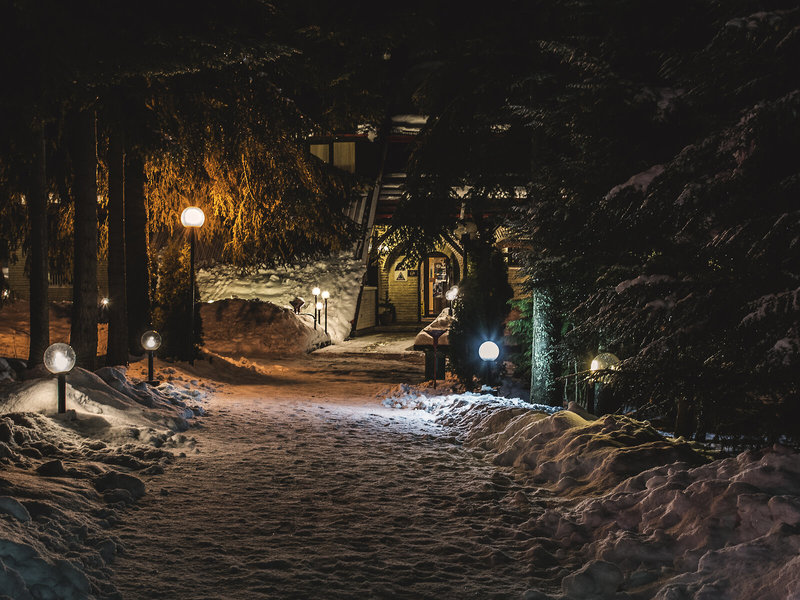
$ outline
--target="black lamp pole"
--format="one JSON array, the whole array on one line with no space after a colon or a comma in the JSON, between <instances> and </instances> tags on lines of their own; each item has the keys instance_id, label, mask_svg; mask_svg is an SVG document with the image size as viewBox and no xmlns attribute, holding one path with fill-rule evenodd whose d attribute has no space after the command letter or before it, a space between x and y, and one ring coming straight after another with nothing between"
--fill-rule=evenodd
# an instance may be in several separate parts
<instances>
[{"instance_id":1,"label":"black lamp pole","mask_svg":"<svg viewBox=\"0 0 800 600\"><path fill-rule=\"evenodd\" d=\"M189 364L193 366L194 348L195 306L195 227L190 227L190 285L191 289L190 332L188 347ZM150 362L152 370L152 352L150 353ZM151 372L151 381L152 379L152 371Z\"/></svg>"},{"instance_id":2,"label":"black lamp pole","mask_svg":"<svg viewBox=\"0 0 800 600\"><path fill-rule=\"evenodd\" d=\"M154 383L154 367L153 363L154 359L154 353L151 349L148 352L148 383Z\"/></svg>"},{"instance_id":3,"label":"black lamp pole","mask_svg":"<svg viewBox=\"0 0 800 600\"><path fill-rule=\"evenodd\" d=\"M66 404L65 400L66 396L66 373L59 373L57 376L58 402L57 411L60 414L64 414L66 411Z\"/></svg>"},{"instance_id":4,"label":"black lamp pole","mask_svg":"<svg viewBox=\"0 0 800 600\"><path fill-rule=\"evenodd\" d=\"M328 298L325 298L324 301L325 321L324 330L327 335L328 331Z\"/></svg>"}]
</instances>

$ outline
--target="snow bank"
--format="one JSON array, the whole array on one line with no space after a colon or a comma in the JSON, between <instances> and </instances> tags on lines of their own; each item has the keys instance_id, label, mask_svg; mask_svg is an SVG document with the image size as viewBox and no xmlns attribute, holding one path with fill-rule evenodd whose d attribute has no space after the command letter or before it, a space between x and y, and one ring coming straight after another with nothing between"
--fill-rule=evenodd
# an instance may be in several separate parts
<instances>
[{"instance_id":1,"label":"snow bank","mask_svg":"<svg viewBox=\"0 0 800 600\"><path fill-rule=\"evenodd\" d=\"M544 541L550 538L579 549L576 558L585 565L562 580L563 599L616 598L618 591L628 592L629 597L665 600L689 598L782 600L800 597L800 462L798 453L779 447L744 454L692 468L683 463L660 466L631 477L601 497L588 499L566 512L549 511L526 522L521 528L536 540L530 552L544 560L555 559L559 551ZM603 588L601 582L612 578L614 585ZM587 567L593 567L595 572L586 574Z\"/></svg>"},{"instance_id":2,"label":"snow bank","mask_svg":"<svg viewBox=\"0 0 800 600\"><path fill-rule=\"evenodd\" d=\"M496 464L516 468L515 473L530 484L513 499L519 506L533 506L532 500L546 494L548 507L530 512L530 518L519 526L519 539L527 540L526 558L530 559L532 580L540 579L543 589L530 589L523 597L528 600L579 600L632 599L683 600L694 599L782 600L800 597L800 454L781 446L709 462L697 445L664 438L647 423L612 414L600 419L568 410L555 412L549 407L533 407L519 400L461 393L429 398L408 386L383 402L389 407L422 409L434 413L438 422L459 428L467 445L488 451ZM553 592L552 581L561 581L561 593Z\"/></svg>"},{"instance_id":3,"label":"snow bank","mask_svg":"<svg viewBox=\"0 0 800 600\"><path fill-rule=\"evenodd\" d=\"M331 338L324 333L323 325L313 326L313 317L294 314L293 310L277 306L271 302L251 301L236 299L218 301L201 305L204 335L206 340L205 348L213 353L231 356L252 356L297 354L311 351L329 343Z\"/></svg>"},{"instance_id":4,"label":"snow bank","mask_svg":"<svg viewBox=\"0 0 800 600\"><path fill-rule=\"evenodd\" d=\"M165 388L163 392L142 382L136 385L126 380L124 368L108 367L99 370L96 374L79 368L74 369L67 377L66 396L67 415L57 415L57 390L55 376L10 383L3 388L3 395L0 401L0 414L15 413L38 413L57 418L67 426L86 435L111 441L129 441L132 436L137 438L148 430L155 429L183 431L188 428L187 419L191 418L201 410L194 410L187 404L188 396L182 399L175 391Z\"/></svg>"},{"instance_id":5,"label":"snow bank","mask_svg":"<svg viewBox=\"0 0 800 600\"><path fill-rule=\"evenodd\" d=\"M588 414L549 406L531 404L522 400L467 393L433 397L419 396L410 391L404 395L385 399L384 404L389 407L422 409L432 413L438 422L461 429L467 444L492 452L495 464L525 469L532 483L549 488L563 496L575 496L607 490L627 478L655 466L680 461L697 465L706 460L690 443L682 439L666 439L648 423L617 415L608 415L600 419Z\"/></svg>"},{"instance_id":6,"label":"snow bank","mask_svg":"<svg viewBox=\"0 0 800 600\"><path fill-rule=\"evenodd\" d=\"M141 476L163 473L165 464L174 459L170 449L192 448L195 442L180 432L188 428L187 419L201 412L202 393L194 394L165 383L157 388L128 380L122 368L101 368L96 374L77 368L67 376L67 414L56 415L56 379L50 376L21 381L0 382L0 552L0 596L18 600L56 598L60 600L117 597L116 590L110 582L110 565L123 547L119 540L105 531L120 519L119 514L145 494L145 484Z\"/></svg>"},{"instance_id":7,"label":"snow bank","mask_svg":"<svg viewBox=\"0 0 800 600\"><path fill-rule=\"evenodd\" d=\"M331 293L328 303L328 331L334 343L344 340L349 334L364 270L364 263L346 254L342 254L301 264L288 265L267 269L259 269L252 273L242 274L235 267L219 266L200 270L197 277L201 299L206 302L237 298L245 300L258 300L290 309L290 302L296 297L304 299L306 304L302 310L311 320L314 299L310 291L316 286Z\"/></svg>"}]
</instances>

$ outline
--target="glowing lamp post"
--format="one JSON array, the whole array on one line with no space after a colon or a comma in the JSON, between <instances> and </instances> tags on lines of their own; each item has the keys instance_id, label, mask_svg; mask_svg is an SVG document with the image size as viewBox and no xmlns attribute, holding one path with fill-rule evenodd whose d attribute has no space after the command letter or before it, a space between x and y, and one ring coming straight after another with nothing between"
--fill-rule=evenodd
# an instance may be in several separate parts
<instances>
[{"instance_id":1,"label":"glowing lamp post","mask_svg":"<svg viewBox=\"0 0 800 600\"><path fill-rule=\"evenodd\" d=\"M194 343L195 305L196 301L195 296L195 241L196 235L195 230L202 226L205 221L205 216L202 210L198 207L190 206L183 210L181 214L181 224L190 231L190 284L191 304L190 317L191 321L190 326L190 335L188 340L189 348L189 363L193 365Z\"/></svg>"},{"instance_id":2,"label":"glowing lamp post","mask_svg":"<svg viewBox=\"0 0 800 600\"><path fill-rule=\"evenodd\" d=\"M317 317L322 314L321 313L323 308L323 303L321 302L316 302L315 307L315 328L316 330Z\"/></svg>"},{"instance_id":3,"label":"glowing lamp post","mask_svg":"<svg viewBox=\"0 0 800 600\"><path fill-rule=\"evenodd\" d=\"M446 292L445 297L448 302L448 314L452 315L453 312L452 305L453 302L456 298L458 296L459 290L457 286L453 286Z\"/></svg>"},{"instance_id":4,"label":"glowing lamp post","mask_svg":"<svg viewBox=\"0 0 800 600\"><path fill-rule=\"evenodd\" d=\"M46 368L52 373L57 375L58 402L57 409L58 414L62 414L66 412L66 374L73 369L76 361L76 355L72 347L67 344L61 343L57 343L48 347L44 354L43 361Z\"/></svg>"},{"instance_id":5,"label":"glowing lamp post","mask_svg":"<svg viewBox=\"0 0 800 600\"><path fill-rule=\"evenodd\" d=\"M478 350L479 357L487 366L487 381L491 386L493 383L494 368L495 362L499 358L500 351L498 345L489 339L481 344Z\"/></svg>"},{"instance_id":6,"label":"glowing lamp post","mask_svg":"<svg viewBox=\"0 0 800 600\"><path fill-rule=\"evenodd\" d=\"M318 296L320 295L320 288L315 286L312 290L312 294L314 297L314 304L315 308L314 315L314 329L318 328L317 327L318 316L318 312L320 308L318 300Z\"/></svg>"},{"instance_id":7,"label":"glowing lamp post","mask_svg":"<svg viewBox=\"0 0 800 600\"><path fill-rule=\"evenodd\" d=\"M147 383L151 385L155 385L159 382L154 381L154 372L153 363L155 351L159 349L162 343L162 339L159 333L154 330L148 330L142 335L141 340L142 347L148 354L148 378Z\"/></svg>"},{"instance_id":8,"label":"glowing lamp post","mask_svg":"<svg viewBox=\"0 0 800 600\"><path fill-rule=\"evenodd\" d=\"M599 354L592 360L590 368L592 372L611 370L616 370L620 360L615 354L604 352Z\"/></svg>"},{"instance_id":9,"label":"glowing lamp post","mask_svg":"<svg viewBox=\"0 0 800 600\"><path fill-rule=\"evenodd\" d=\"M331 294L327 291L322 291L322 297L324 301L324 330L327 335L328 332L328 300Z\"/></svg>"},{"instance_id":10,"label":"glowing lamp post","mask_svg":"<svg viewBox=\"0 0 800 600\"><path fill-rule=\"evenodd\" d=\"M589 379L586 397L587 411L594 413L603 409L603 403L600 397L605 377L609 371L617 370L620 359L612 353L606 352L600 352L592 361L590 365L590 370L593 376Z\"/></svg>"}]
</instances>

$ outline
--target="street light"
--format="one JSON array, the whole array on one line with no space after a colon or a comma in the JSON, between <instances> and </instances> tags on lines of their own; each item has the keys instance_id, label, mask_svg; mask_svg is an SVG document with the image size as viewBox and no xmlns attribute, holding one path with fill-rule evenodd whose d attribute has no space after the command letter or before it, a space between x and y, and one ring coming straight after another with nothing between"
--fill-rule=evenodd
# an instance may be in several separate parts
<instances>
[{"instance_id":1,"label":"street light","mask_svg":"<svg viewBox=\"0 0 800 600\"><path fill-rule=\"evenodd\" d=\"M147 330L141 337L141 342L142 346L148 354L148 378L147 383L151 385L157 385L157 383L154 379L153 366L154 352L159 349L162 343L162 339L159 333L154 330Z\"/></svg>"},{"instance_id":2,"label":"street light","mask_svg":"<svg viewBox=\"0 0 800 600\"><path fill-rule=\"evenodd\" d=\"M60 415L66 412L66 374L74 368L76 360L76 355L73 349L70 345L63 343L57 343L48 347L44 354L43 361L46 368L52 373L57 375L58 381L57 387L58 395L57 411Z\"/></svg>"},{"instance_id":3,"label":"street light","mask_svg":"<svg viewBox=\"0 0 800 600\"><path fill-rule=\"evenodd\" d=\"M314 297L314 304L315 308L314 315L314 329L318 328L317 327L318 314L319 306L318 297L320 294L320 288L316 285L312 290L312 294Z\"/></svg>"},{"instance_id":4,"label":"street light","mask_svg":"<svg viewBox=\"0 0 800 600\"><path fill-rule=\"evenodd\" d=\"M448 309L448 315L452 315L453 311L452 308L452 304L458 295L459 291L458 286L453 286L446 292L445 296L449 304Z\"/></svg>"},{"instance_id":5,"label":"street light","mask_svg":"<svg viewBox=\"0 0 800 600\"><path fill-rule=\"evenodd\" d=\"M437 385L437 368L438 354L437 356L439 338L448 331L445 329L429 329L428 332L432 339L433 353L433 388L436 389Z\"/></svg>"},{"instance_id":6,"label":"street light","mask_svg":"<svg viewBox=\"0 0 800 600\"><path fill-rule=\"evenodd\" d=\"M184 209L181 214L181 224L190 231L190 274L191 304L190 317L191 321L190 326L190 335L188 339L189 349L189 363L193 366L194 348L195 302L196 304L195 293L195 230L203 225L205 221L205 215L199 207L191 206Z\"/></svg>"},{"instance_id":7,"label":"street light","mask_svg":"<svg viewBox=\"0 0 800 600\"><path fill-rule=\"evenodd\" d=\"M482 360L487 362L496 360L499 356L499 348L497 344L490 340L482 343L479 348L478 352L479 356Z\"/></svg>"},{"instance_id":8,"label":"street light","mask_svg":"<svg viewBox=\"0 0 800 600\"><path fill-rule=\"evenodd\" d=\"M331 294L327 291L323 291L321 295L324 301L324 310L325 314L324 319L324 330L327 335L328 329L327 325L328 321L328 300Z\"/></svg>"},{"instance_id":9,"label":"street light","mask_svg":"<svg viewBox=\"0 0 800 600\"><path fill-rule=\"evenodd\" d=\"M317 315L321 315L321 312L323 308L323 303L321 302L316 302L315 307L315 328L316 330L317 316Z\"/></svg>"},{"instance_id":10,"label":"street light","mask_svg":"<svg viewBox=\"0 0 800 600\"><path fill-rule=\"evenodd\" d=\"M479 357L487 364L487 382L490 386L493 384L494 364L499 356L500 351L498 345L489 339L481 344L478 350Z\"/></svg>"}]
</instances>

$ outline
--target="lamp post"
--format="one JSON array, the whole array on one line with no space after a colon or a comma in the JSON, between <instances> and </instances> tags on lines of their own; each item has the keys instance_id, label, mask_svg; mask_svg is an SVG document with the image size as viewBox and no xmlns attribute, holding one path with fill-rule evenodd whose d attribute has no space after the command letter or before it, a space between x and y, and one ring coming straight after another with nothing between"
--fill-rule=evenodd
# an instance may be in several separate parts
<instances>
[{"instance_id":1,"label":"lamp post","mask_svg":"<svg viewBox=\"0 0 800 600\"><path fill-rule=\"evenodd\" d=\"M60 415L66 412L65 398L66 398L66 374L73 369L76 361L76 356L72 347L64 343L57 343L48 347L44 354L43 361L46 368L52 373L57 375L57 411Z\"/></svg>"},{"instance_id":2,"label":"lamp post","mask_svg":"<svg viewBox=\"0 0 800 600\"><path fill-rule=\"evenodd\" d=\"M432 339L433 351L433 388L436 389L437 385L437 366L438 354L437 356L439 338L448 331L445 329L429 329L428 332Z\"/></svg>"},{"instance_id":3,"label":"lamp post","mask_svg":"<svg viewBox=\"0 0 800 600\"><path fill-rule=\"evenodd\" d=\"M499 347L494 341L488 340L481 344L478 350L479 357L482 359L487 366L487 383L491 386L493 383L493 374L495 362L499 356Z\"/></svg>"},{"instance_id":4,"label":"lamp post","mask_svg":"<svg viewBox=\"0 0 800 600\"><path fill-rule=\"evenodd\" d=\"M142 346L148 354L148 378L147 383L151 385L156 385L159 383L154 380L154 372L153 365L154 353L162 345L162 339L159 333L154 330L148 330L142 335L141 340Z\"/></svg>"},{"instance_id":5,"label":"lamp post","mask_svg":"<svg viewBox=\"0 0 800 600\"><path fill-rule=\"evenodd\" d=\"M314 297L314 329L317 329L318 314L319 306L318 297L320 294L320 288L316 285L312 290L312 294Z\"/></svg>"},{"instance_id":6,"label":"lamp post","mask_svg":"<svg viewBox=\"0 0 800 600\"><path fill-rule=\"evenodd\" d=\"M315 307L315 328L316 330L316 326L317 320L316 322L316 317L321 314L323 307L323 303L321 302L316 302Z\"/></svg>"},{"instance_id":7,"label":"lamp post","mask_svg":"<svg viewBox=\"0 0 800 600\"><path fill-rule=\"evenodd\" d=\"M194 347L195 303L195 240L196 236L195 231L205 223L205 216L203 212L199 207L191 206L184 209L181 215L181 222L183 226L189 230L190 238L190 292L191 296L190 325L190 335L188 341L188 349L189 363L193 366Z\"/></svg>"},{"instance_id":8,"label":"lamp post","mask_svg":"<svg viewBox=\"0 0 800 600\"><path fill-rule=\"evenodd\" d=\"M328 300L331 294L327 291L322 291L322 297L324 301L324 330L327 335L328 332Z\"/></svg>"},{"instance_id":9,"label":"lamp post","mask_svg":"<svg viewBox=\"0 0 800 600\"><path fill-rule=\"evenodd\" d=\"M459 290L457 286L453 286L446 292L445 296L448 301L448 314L451 315L453 314L452 303L456 298L458 294Z\"/></svg>"},{"instance_id":10,"label":"lamp post","mask_svg":"<svg viewBox=\"0 0 800 600\"><path fill-rule=\"evenodd\" d=\"M606 376L610 374L610 371L617 371L620 360L614 353L605 352L601 352L591 361L590 370L592 374L589 385L587 389L586 399L587 411L598 414L606 408L603 401L603 388L606 381Z\"/></svg>"}]
</instances>

